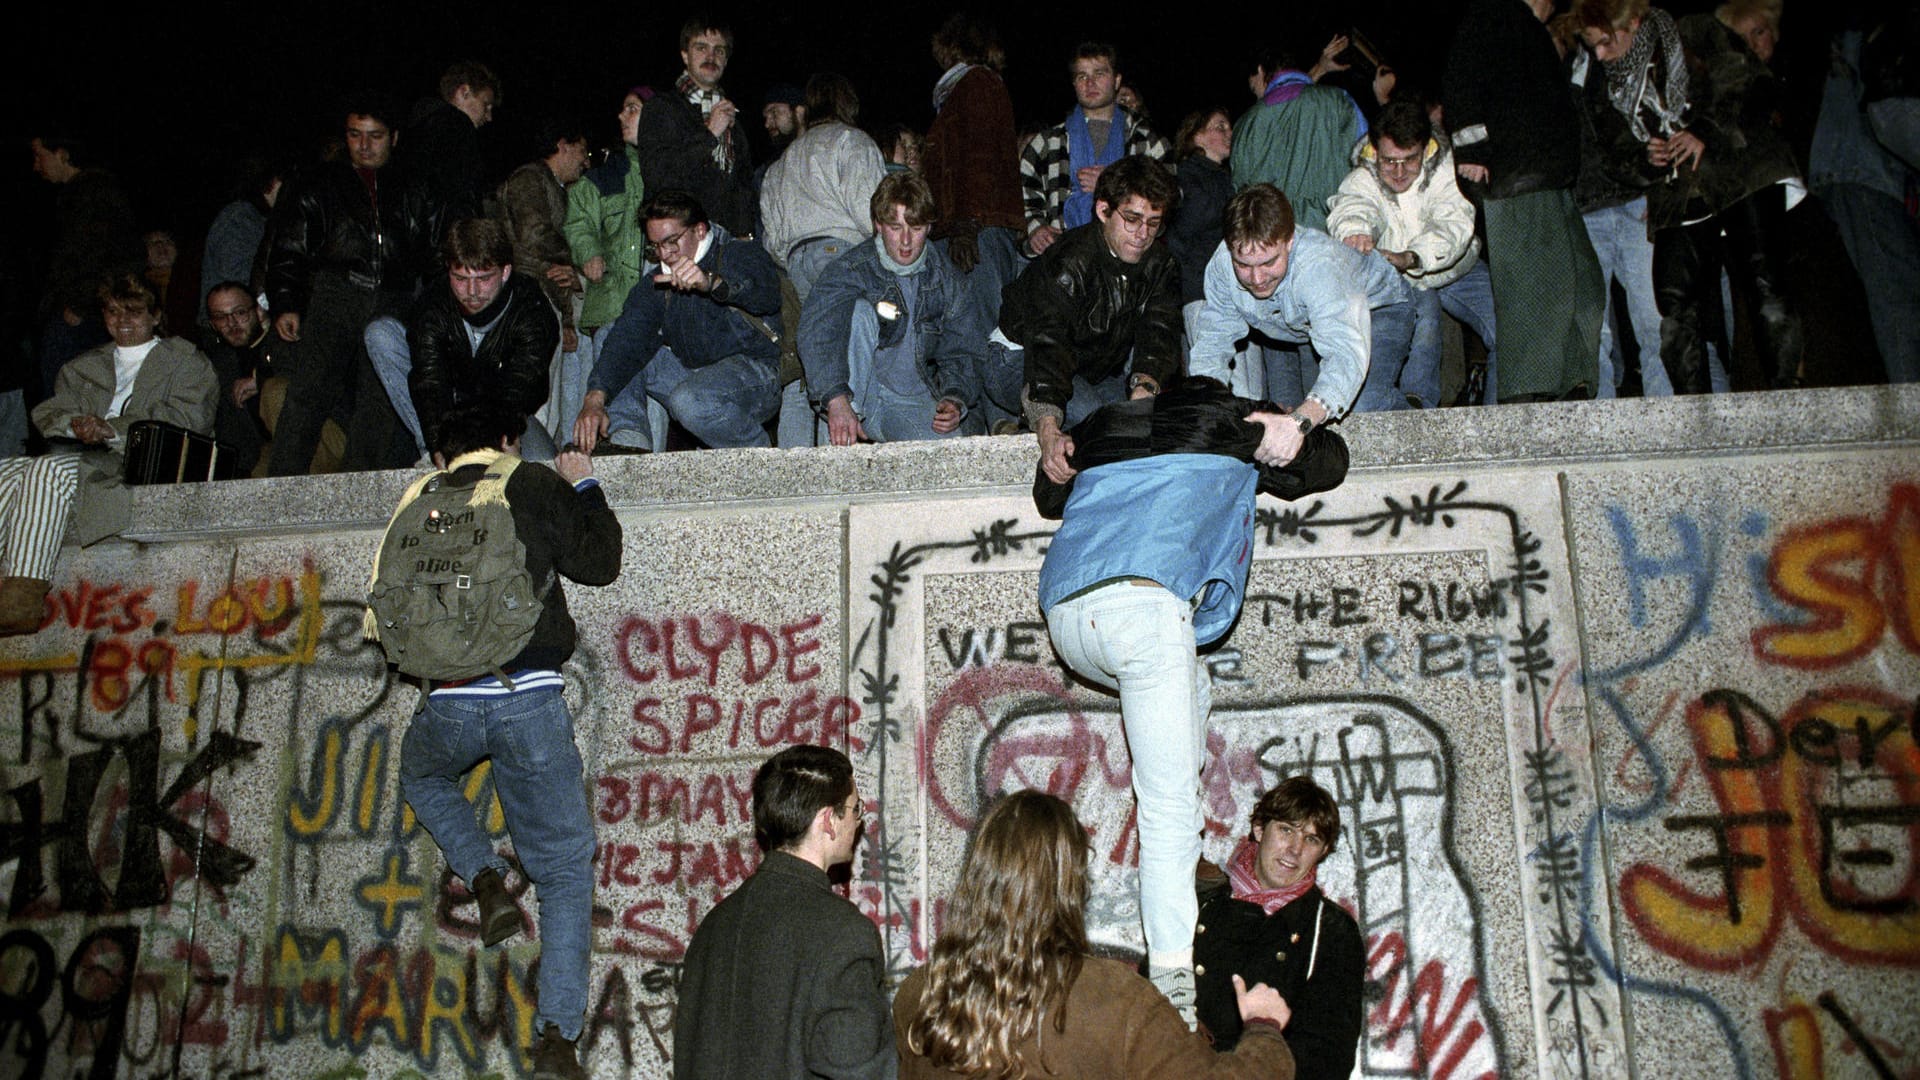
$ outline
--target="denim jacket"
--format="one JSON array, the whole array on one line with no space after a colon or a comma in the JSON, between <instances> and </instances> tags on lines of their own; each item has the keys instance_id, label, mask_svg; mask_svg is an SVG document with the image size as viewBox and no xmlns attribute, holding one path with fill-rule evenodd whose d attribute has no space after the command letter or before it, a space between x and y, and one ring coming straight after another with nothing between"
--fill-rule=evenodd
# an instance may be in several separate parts
<instances>
[{"instance_id":1,"label":"denim jacket","mask_svg":"<svg viewBox=\"0 0 1920 1080\"><path fill-rule=\"evenodd\" d=\"M661 346L669 347L687 369L697 369L740 354L764 363L771 370L779 368L779 347L746 316L753 315L773 330L778 328L781 297L779 270L759 243L736 240L722 226L712 223L710 249L698 263L704 270L721 275L724 285L710 294L684 293L653 283L645 268L602 346L589 379L588 390L600 390L612 399L647 365Z\"/></svg>"},{"instance_id":2,"label":"denim jacket","mask_svg":"<svg viewBox=\"0 0 1920 1080\"><path fill-rule=\"evenodd\" d=\"M919 274L916 304L910 319L916 338L915 360L934 400L953 399L971 410L981 394L980 371L991 326L988 314L942 252L929 243ZM856 305L888 302L903 308L905 303L898 277L882 264L878 240L859 244L828 266L812 287L801 313L798 341L811 399L820 410L835 397L850 393L847 354L852 315ZM879 348L885 350L897 344L909 319L880 320Z\"/></svg>"}]
</instances>

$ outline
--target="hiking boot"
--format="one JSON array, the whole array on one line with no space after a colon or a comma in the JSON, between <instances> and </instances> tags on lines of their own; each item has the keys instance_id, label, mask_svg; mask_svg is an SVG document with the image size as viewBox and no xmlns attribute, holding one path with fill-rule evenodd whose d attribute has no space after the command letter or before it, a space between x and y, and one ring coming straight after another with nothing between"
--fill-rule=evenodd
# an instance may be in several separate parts
<instances>
[{"instance_id":1,"label":"hiking boot","mask_svg":"<svg viewBox=\"0 0 1920 1080\"><path fill-rule=\"evenodd\" d=\"M524 920L522 911L507 890L496 869L488 868L477 874L470 887L479 908L478 920L482 942L486 947L492 947L522 931Z\"/></svg>"},{"instance_id":2,"label":"hiking boot","mask_svg":"<svg viewBox=\"0 0 1920 1080\"><path fill-rule=\"evenodd\" d=\"M533 1055L533 1080L587 1080L588 1074L580 1062L575 1041L565 1039L556 1025L548 1023Z\"/></svg>"},{"instance_id":3,"label":"hiking boot","mask_svg":"<svg viewBox=\"0 0 1920 1080\"><path fill-rule=\"evenodd\" d=\"M39 629L45 616L45 599L50 590L50 582L42 579L10 576L0 580L0 636L33 633Z\"/></svg>"},{"instance_id":4,"label":"hiking boot","mask_svg":"<svg viewBox=\"0 0 1920 1080\"><path fill-rule=\"evenodd\" d=\"M1191 966L1176 966L1170 967L1150 966L1148 976L1155 989L1162 993L1172 1004L1190 1030L1198 1029L1195 972Z\"/></svg>"}]
</instances>

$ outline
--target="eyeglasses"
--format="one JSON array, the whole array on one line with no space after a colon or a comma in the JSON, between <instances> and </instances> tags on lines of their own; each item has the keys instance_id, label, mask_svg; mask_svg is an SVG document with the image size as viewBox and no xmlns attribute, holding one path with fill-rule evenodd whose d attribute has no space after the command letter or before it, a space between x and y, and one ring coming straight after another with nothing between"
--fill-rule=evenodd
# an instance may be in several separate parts
<instances>
[{"instance_id":1,"label":"eyeglasses","mask_svg":"<svg viewBox=\"0 0 1920 1080\"><path fill-rule=\"evenodd\" d=\"M1164 227L1164 217L1144 215L1136 211L1122 209L1116 213L1122 228L1129 232L1137 234L1143 233L1158 236Z\"/></svg>"},{"instance_id":2,"label":"eyeglasses","mask_svg":"<svg viewBox=\"0 0 1920 1080\"><path fill-rule=\"evenodd\" d=\"M215 323L233 321L242 321L256 310L256 306L251 304L246 306L227 311L209 311L208 316L210 321Z\"/></svg>"},{"instance_id":3,"label":"eyeglasses","mask_svg":"<svg viewBox=\"0 0 1920 1080\"><path fill-rule=\"evenodd\" d=\"M656 262L660 260L661 249L676 248L691 234L691 227L667 236L656 242L648 242L644 248L644 254L648 260Z\"/></svg>"},{"instance_id":4,"label":"eyeglasses","mask_svg":"<svg viewBox=\"0 0 1920 1080\"><path fill-rule=\"evenodd\" d=\"M1417 153L1401 157L1389 157L1382 155L1378 157L1378 162L1381 169L1390 169L1396 171L1410 171L1418 168L1422 160L1423 154Z\"/></svg>"}]
</instances>

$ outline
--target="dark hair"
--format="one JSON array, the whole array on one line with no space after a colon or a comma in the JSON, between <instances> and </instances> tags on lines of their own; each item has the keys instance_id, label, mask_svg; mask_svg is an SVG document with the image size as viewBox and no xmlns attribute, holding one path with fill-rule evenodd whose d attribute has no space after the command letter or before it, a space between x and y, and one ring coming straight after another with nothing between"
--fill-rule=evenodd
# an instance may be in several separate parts
<instances>
[{"instance_id":1,"label":"dark hair","mask_svg":"<svg viewBox=\"0 0 1920 1080\"><path fill-rule=\"evenodd\" d=\"M509 265L512 261L512 243L507 227L497 219L489 217L463 218L448 227L442 246L442 255L448 268L463 268L471 270L486 270Z\"/></svg>"},{"instance_id":2,"label":"dark hair","mask_svg":"<svg viewBox=\"0 0 1920 1080\"><path fill-rule=\"evenodd\" d=\"M589 136L585 127L574 118L551 116L543 120L535 130L535 145L538 157L543 159L556 153L560 143L583 143L588 141Z\"/></svg>"},{"instance_id":3,"label":"dark hair","mask_svg":"<svg viewBox=\"0 0 1920 1080\"><path fill-rule=\"evenodd\" d=\"M658 193L648 198L639 210L638 218L644 231L645 223L654 220L676 220L688 226L706 223L709 219L704 208L696 198L689 193L681 190L670 189Z\"/></svg>"},{"instance_id":4,"label":"dark hair","mask_svg":"<svg viewBox=\"0 0 1920 1080\"><path fill-rule=\"evenodd\" d=\"M1195 144L1196 136L1204 130L1214 115L1225 115L1231 124L1232 114L1228 109L1222 106L1208 108L1188 114L1179 127L1174 144L1174 157L1176 161L1183 161L1191 155L1201 152Z\"/></svg>"},{"instance_id":5,"label":"dark hair","mask_svg":"<svg viewBox=\"0 0 1920 1080\"><path fill-rule=\"evenodd\" d=\"M680 28L678 50L686 51L694 37L710 32L719 34L728 48L732 48L734 41L733 33L728 25L707 13L696 13L683 22Z\"/></svg>"},{"instance_id":6,"label":"dark hair","mask_svg":"<svg viewBox=\"0 0 1920 1080\"><path fill-rule=\"evenodd\" d=\"M831 121L837 121L849 126L857 126L860 109L860 100L852 83L842 75L830 72L813 74L806 82L803 106L806 113L806 124L808 128Z\"/></svg>"},{"instance_id":7,"label":"dark hair","mask_svg":"<svg viewBox=\"0 0 1920 1080\"><path fill-rule=\"evenodd\" d=\"M1173 210L1178 204L1179 188L1171 172L1158 161L1143 154L1137 154L1126 157L1102 170L1094 194L1095 202L1103 202L1112 210L1116 210L1130 197L1139 196L1153 208L1164 212Z\"/></svg>"},{"instance_id":8,"label":"dark hair","mask_svg":"<svg viewBox=\"0 0 1920 1080\"><path fill-rule=\"evenodd\" d=\"M392 131L399 130L399 109L396 102L388 95L375 90L363 89L348 94L342 99L339 114L343 119L354 116L364 116L374 119Z\"/></svg>"},{"instance_id":9,"label":"dark hair","mask_svg":"<svg viewBox=\"0 0 1920 1080\"><path fill-rule=\"evenodd\" d=\"M920 136L917 130L905 124L895 122L885 125L877 129L873 135L884 159L890 162L903 139L919 142Z\"/></svg>"},{"instance_id":10,"label":"dark hair","mask_svg":"<svg viewBox=\"0 0 1920 1080\"><path fill-rule=\"evenodd\" d=\"M210 305L212 296L218 293L226 291L236 291L248 299L250 306L257 307L257 301L252 290L247 284L234 280L224 280L215 284L206 291L204 304Z\"/></svg>"},{"instance_id":11,"label":"dark hair","mask_svg":"<svg viewBox=\"0 0 1920 1080\"><path fill-rule=\"evenodd\" d=\"M853 793L854 785L851 762L841 751L813 745L795 745L778 752L757 770L752 784L752 801L756 843L767 852L794 846L805 836L819 810L839 806Z\"/></svg>"},{"instance_id":12,"label":"dark hair","mask_svg":"<svg viewBox=\"0 0 1920 1080\"><path fill-rule=\"evenodd\" d=\"M1408 100L1394 100L1382 108L1370 129L1369 138L1377 149L1382 138L1390 139L1397 146L1416 149L1423 153L1432 132L1432 124L1426 112L1417 102Z\"/></svg>"},{"instance_id":13,"label":"dark hair","mask_svg":"<svg viewBox=\"0 0 1920 1080\"><path fill-rule=\"evenodd\" d=\"M1325 845L1325 853L1330 854L1336 849L1340 831L1340 821L1338 807L1330 793L1305 775L1295 775L1284 780L1262 796L1253 809L1250 820L1254 827L1271 822L1310 824Z\"/></svg>"},{"instance_id":14,"label":"dark hair","mask_svg":"<svg viewBox=\"0 0 1920 1080\"><path fill-rule=\"evenodd\" d=\"M163 302L143 275L131 273L109 275L101 281L96 290L96 297L103 307L110 304L140 304L150 315L163 316Z\"/></svg>"},{"instance_id":15,"label":"dark hair","mask_svg":"<svg viewBox=\"0 0 1920 1080\"><path fill-rule=\"evenodd\" d=\"M1117 74L1121 70L1116 48L1110 43L1102 41L1085 41L1076 46L1070 65L1081 60L1096 59L1104 59Z\"/></svg>"},{"instance_id":16,"label":"dark hair","mask_svg":"<svg viewBox=\"0 0 1920 1080\"><path fill-rule=\"evenodd\" d=\"M969 13L956 12L947 18L933 36L932 47L938 63L944 68L950 68L957 63L983 64L997 71L1005 67L1005 54L996 31L991 25Z\"/></svg>"},{"instance_id":17,"label":"dark hair","mask_svg":"<svg viewBox=\"0 0 1920 1080\"><path fill-rule=\"evenodd\" d=\"M875 222L891 220L891 207L898 205L904 208L906 222L910 225L930 225L937 217L937 208L929 186L923 177L911 171L887 173L877 186L870 202L870 213Z\"/></svg>"},{"instance_id":18,"label":"dark hair","mask_svg":"<svg viewBox=\"0 0 1920 1080\"><path fill-rule=\"evenodd\" d=\"M455 405L441 416L431 449L449 463L463 454L482 449L498 449L505 443L521 437L526 430L527 418L494 401L476 400Z\"/></svg>"},{"instance_id":19,"label":"dark hair","mask_svg":"<svg viewBox=\"0 0 1920 1080\"><path fill-rule=\"evenodd\" d=\"M1295 215L1290 201L1280 189L1269 183L1258 183L1243 189L1229 201L1224 217L1223 237L1230 252L1255 244L1282 243L1292 238L1295 231Z\"/></svg>"},{"instance_id":20,"label":"dark hair","mask_svg":"<svg viewBox=\"0 0 1920 1080\"><path fill-rule=\"evenodd\" d=\"M474 96L489 91L493 92L498 100L501 93L498 78L488 66L478 61L464 60L450 65L442 74L437 85L441 99L451 102L460 87L465 85Z\"/></svg>"}]
</instances>

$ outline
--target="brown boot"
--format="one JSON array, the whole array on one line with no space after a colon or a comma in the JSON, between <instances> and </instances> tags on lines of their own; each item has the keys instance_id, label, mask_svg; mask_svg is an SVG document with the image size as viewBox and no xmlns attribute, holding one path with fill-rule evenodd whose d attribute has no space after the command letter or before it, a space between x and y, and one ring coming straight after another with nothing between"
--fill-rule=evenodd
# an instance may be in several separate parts
<instances>
[{"instance_id":1,"label":"brown boot","mask_svg":"<svg viewBox=\"0 0 1920 1080\"><path fill-rule=\"evenodd\" d=\"M34 633L40 628L45 616L45 599L50 590L50 582L42 579L10 576L0 580L0 636Z\"/></svg>"},{"instance_id":2,"label":"brown boot","mask_svg":"<svg viewBox=\"0 0 1920 1080\"><path fill-rule=\"evenodd\" d=\"M524 920L523 913L504 885L497 871L491 867L478 873L470 885L479 909L479 927L483 944L490 948L522 931Z\"/></svg>"},{"instance_id":3,"label":"brown boot","mask_svg":"<svg viewBox=\"0 0 1920 1080\"><path fill-rule=\"evenodd\" d=\"M587 1080L588 1075L579 1060L576 1043L565 1039L556 1025L548 1024L539 1042L534 1048L533 1069L533 1080Z\"/></svg>"}]
</instances>

